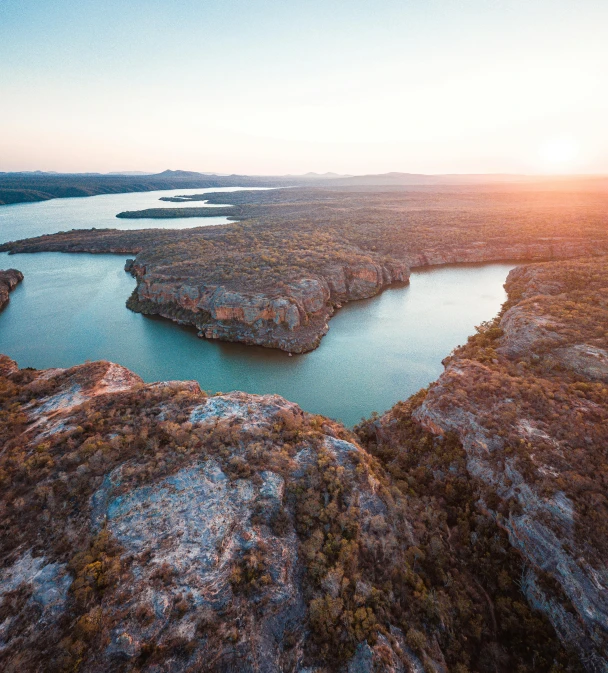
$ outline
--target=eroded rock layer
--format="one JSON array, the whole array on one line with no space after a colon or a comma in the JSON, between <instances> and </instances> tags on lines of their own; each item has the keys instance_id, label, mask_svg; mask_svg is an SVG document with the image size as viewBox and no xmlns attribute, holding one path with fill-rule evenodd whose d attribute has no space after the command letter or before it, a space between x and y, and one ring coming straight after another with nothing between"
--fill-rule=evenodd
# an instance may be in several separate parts
<instances>
[{"instance_id":1,"label":"eroded rock layer","mask_svg":"<svg viewBox=\"0 0 608 673\"><path fill-rule=\"evenodd\" d=\"M15 269L9 269L7 270L0 270L0 311L8 304L10 292L23 280L23 274L19 271Z\"/></svg>"},{"instance_id":2,"label":"eroded rock layer","mask_svg":"<svg viewBox=\"0 0 608 673\"><path fill-rule=\"evenodd\" d=\"M529 603L545 613L566 646L577 651L587 671L608 671L608 500L608 257L519 267L510 273L506 285L509 299L498 319L478 327L478 334L444 361L447 369L435 385L405 405L399 405L379 419L363 425L360 431L372 451L386 457L407 488L414 470L404 467L402 452L419 450L411 438L420 432L435 437L454 437L462 447L466 476L474 486L477 510L497 523L526 562L519 582ZM448 541L457 522L453 519L447 528ZM435 474L430 481L446 481Z\"/></svg>"}]
</instances>

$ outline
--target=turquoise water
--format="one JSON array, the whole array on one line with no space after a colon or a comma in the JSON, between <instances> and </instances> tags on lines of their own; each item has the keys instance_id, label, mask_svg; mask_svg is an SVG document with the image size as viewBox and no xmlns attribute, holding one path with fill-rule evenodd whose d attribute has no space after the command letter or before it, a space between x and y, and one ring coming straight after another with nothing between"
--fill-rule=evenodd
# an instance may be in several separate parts
<instances>
[{"instance_id":1,"label":"turquoise water","mask_svg":"<svg viewBox=\"0 0 608 673\"><path fill-rule=\"evenodd\" d=\"M25 280L13 293L8 307L0 315L0 349L21 365L39 368L72 366L86 360L106 359L118 362L139 374L144 380L195 379L209 392L239 390L255 393L277 393L301 405L306 410L330 416L352 425L375 410L381 412L435 380L442 371L441 360L474 331L474 326L496 314L505 298L503 283L513 264L468 265L432 268L414 272L409 286L391 288L374 298L348 304L331 319L329 332L315 352L291 357L280 351L198 339L195 330L130 312L124 305L136 282L122 270L126 256L42 253L10 256L0 253L0 268L16 267L25 273ZM96 196L0 208L0 237L2 241L72 228L105 227L134 228L131 222L113 218L118 211L158 206L158 196L184 192L180 191Z\"/></svg>"}]
</instances>

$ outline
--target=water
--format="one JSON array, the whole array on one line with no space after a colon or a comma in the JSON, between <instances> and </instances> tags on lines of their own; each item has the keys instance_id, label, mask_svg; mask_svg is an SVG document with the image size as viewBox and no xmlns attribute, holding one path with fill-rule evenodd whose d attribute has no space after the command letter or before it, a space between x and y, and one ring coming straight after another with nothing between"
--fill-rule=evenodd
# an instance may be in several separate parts
<instances>
[{"instance_id":1,"label":"water","mask_svg":"<svg viewBox=\"0 0 608 673\"><path fill-rule=\"evenodd\" d=\"M277 393L301 405L306 410L335 418L351 426L375 410L381 412L435 380L442 371L441 361L456 345L464 343L477 324L494 316L506 297L502 286L512 264L471 265L434 268L413 272L410 286L390 288L376 298L348 304L331 319L329 332L315 352L291 357L280 351L198 339L194 329L130 312L124 305L136 282L122 270L126 256L46 253L9 256L0 253L0 268L16 267L25 273L25 281L13 292L9 305L0 316L0 349L24 367L65 367L96 359L116 361L139 374L144 380L195 379L209 392L240 390L255 393ZM169 191L60 200L0 208L0 241L76 227L130 226L132 222L114 219L115 212L158 206L158 196L173 193Z\"/></svg>"},{"instance_id":2,"label":"water","mask_svg":"<svg viewBox=\"0 0 608 673\"><path fill-rule=\"evenodd\" d=\"M17 204L6 206L0 206L0 242L83 228L114 228L126 230L146 228L161 228L178 229L225 224L230 221L224 216L201 218L182 218L163 220L146 218L138 219L119 219L115 217L119 212L158 208L222 207L199 201L174 203L158 200L162 197L168 197L186 194L203 194L213 192L231 192L243 189L238 187L191 189L166 190L121 194L109 194L92 197L57 199L37 203Z\"/></svg>"}]
</instances>

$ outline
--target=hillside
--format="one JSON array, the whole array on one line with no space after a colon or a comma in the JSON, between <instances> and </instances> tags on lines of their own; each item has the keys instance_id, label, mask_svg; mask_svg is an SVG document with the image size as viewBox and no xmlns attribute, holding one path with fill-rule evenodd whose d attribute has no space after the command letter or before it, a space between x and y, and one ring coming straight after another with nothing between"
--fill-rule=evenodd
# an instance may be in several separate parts
<instances>
[{"instance_id":1,"label":"hillside","mask_svg":"<svg viewBox=\"0 0 608 673\"><path fill-rule=\"evenodd\" d=\"M358 430L363 445L386 465L401 491L424 512L427 544L420 549L423 559L432 554L432 544L455 553L441 564L442 574L451 569L470 570L469 540L476 539L479 521L492 522L507 534L511 544L524 558L520 585L529 603L547 615L563 642L578 653L587 671L608 671L608 575L606 542L608 529L608 335L608 258L522 266L510 273L506 286L509 298L499 318L481 326L469 342L445 360L446 371L431 388L396 406L385 415L362 424ZM437 451L437 442L451 442L451 453ZM497 616L504 604L495 601ZM499 572L493 579L500 584Z\"/></svg>"},{"instance_id":2,"label":"hillside","mask_svg":"<svg viewBox=\"0 0 608 673\"><path fill-rule=\"evenodd\" d=\"M509 299L502 313L446 360L446 372L435 385L350 432L331 420L306 413L280 397L231 393L208 397L194 381L147 384L126 369L108 362L89 363L66 370L21 370L7 357L0 358L0 666L7 671L231 671L500 673L602 671L608 670L606 580L606 479L608 273L605 258L521 266L508 277Z\"/></svg>"}]
</instances>

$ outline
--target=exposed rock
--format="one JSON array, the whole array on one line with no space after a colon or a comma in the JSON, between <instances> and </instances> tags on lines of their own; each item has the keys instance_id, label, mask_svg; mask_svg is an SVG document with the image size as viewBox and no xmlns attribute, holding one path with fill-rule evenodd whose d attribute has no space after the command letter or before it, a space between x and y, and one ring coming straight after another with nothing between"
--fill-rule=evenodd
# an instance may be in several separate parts
<instances>
[{"instance_id":1,"label":"exposed rock","mask_svg":"<svg viewBox=\"0 0 608 673\"><path fill-rule=\"evenodd\" d=\"M431 389L413 417L432 434L456 433L466 451L468 472L486 487L488 507L511 540L530 566L524 586L529 601L547 614L563 641L578 649L587 671L608 671L608 578L603 531L608 515L605 486L608 409L603 382L607 381L608 267L606 257L595 260L527 266L513 271L508 280L509 301L502 317L447 360L446 371ZM541 588L537 575L550 576L558 588Z\"/></svg>"},{"instance_id":2,"label":"exposed rock","mask_svg":"<svg viewBox=\"0 0 608 673\"><path fill-rule=\"evenodd\" d=\"M24 277L22 273L15 269L10 269L6 270L0 270L0 311L6 306L9 300L9 293L22 281Z\"/></svg>"},{"instance_id":3,"label":"exposed rock","mask_svg":"<svg viewBox=\"0 0 608 673\"><path fill-rule=\"evenodd\" d=\"M373 296L392 283L407 282L409 275L407 268L396 263L384 265L376 264L345 265L328 268L327 273L286 284L282 292L265 293L228 290L220 285L187 285L180 280L148 270L148 266L136 262L129 265L129 271L138 279L138 285L128 304L129 308L145 313L153 313L179 322L196 326L201 337L272 347L296 354L316 348L328 328L328 321L338 303Z\"/></svg>"},{"instance_id":4,"label":"exposed rock","mask_svg":"<svg viewBox=\"0 0 608 673\"><path fill-rule=\"evenodd\" d=\"M7 414L0 416L0 432L5 446L0 454L0 563L5 567L0 573L0 666L5 670L64 670L77 664L80 671L125 670L168 671L238 671L367 670L393 672L420 671L420 664L386 610L371 619L381 586L369 571L357 597L345 592L347 572L358 576L363 559L403 539L404 549L412 542L388 488L367 455L344 428L328 420L310 416L277 395L259 396L236 393L207 397L193 381L146 384L128 370L109 362L88 363L75 368L43 371L19 370L6 358L1 359ZM344 630L333 652L326 641L330 636L311 618L311 604L323 598L326 590L344 610L333 627L342 633L358 608L370 623ZM310 569L315 544L339 540L342 526L349 530L334 553L325 547L326 562L315 561L316 575ZM325 502L339 519L318 523L316 508ZM375 536L382 526L387 539ZM346 556L346 544L356 544Z\"/></svg>"}]
</instances>

